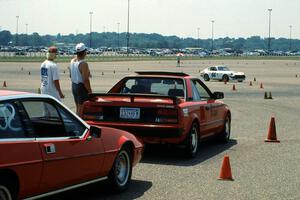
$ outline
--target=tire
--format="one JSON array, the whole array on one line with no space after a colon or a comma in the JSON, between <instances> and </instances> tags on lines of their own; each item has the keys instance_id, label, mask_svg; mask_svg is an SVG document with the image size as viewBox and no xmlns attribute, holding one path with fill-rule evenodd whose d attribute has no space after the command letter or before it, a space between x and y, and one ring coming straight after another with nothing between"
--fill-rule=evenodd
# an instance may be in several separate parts
<instances>
[{"instance_id":1,"label":"tire","mask_svg":"<svg viewBox=\"0 0 300 200\"><path fill-rule=\"evenodd\" d=\"M229 80L229 76L225 74L225 75L222 76L222 81L223 81L226 82L224 81L228 82Z\"/></svg>"},{"instance_id":2,"label":"tire","mask_svg":"<svg viewBox=\"0 0 300 200\"><path fill-rule=\"evenodd\" d=\"M197 123L193 123L189 133L186 139L186 146L185 148L186 152L186 156L189 158L193 158L197 155L199 148L199 138L198 127Z\"/></svg>"},{"instance_id":3,"label":"tire","mask_svg":"<svg viewBox=\"0 0 300 200\"><path fill-rule=\"evenodd\" d=\"M108 178L114 192L122 192L126 190L130 184L132 172L132 161L131 152L129 148L125 146L118 153L116 157Z\"/></svg>"},{"instance_id":4,"label":"tire","mask_svg":"<svg viewBox=\"0 0 300 200\"><path fill-rule=\"evenodd\" d=\"M17 194L15 189L11 183L5 180L5 177L4 180L0 180L0 200L13 200L17 199ZM0 179L2 178L1 176Z\"/></svg>"},{"instance_id":5,"label":"tire","mask_svg":"<svg viewBox=\"0 0 300 200\"><path fill-rule=\"evenodd\" d=\"M204 74L204 79L205 81L209 81L210 79L208 74Z\"/></svg>"},{"instance_id":6,"label":"tire","mask_svg":"<svg viewBox=\"0 0 300 200\"><path fill-rule=\"evenodd\" d=\"M229 115L227 115L224 123L224 127L222 131L218 136L218 141L221 143L228 143L230 139L231 129L231 119Z\"/></svg>"}]
</instances>

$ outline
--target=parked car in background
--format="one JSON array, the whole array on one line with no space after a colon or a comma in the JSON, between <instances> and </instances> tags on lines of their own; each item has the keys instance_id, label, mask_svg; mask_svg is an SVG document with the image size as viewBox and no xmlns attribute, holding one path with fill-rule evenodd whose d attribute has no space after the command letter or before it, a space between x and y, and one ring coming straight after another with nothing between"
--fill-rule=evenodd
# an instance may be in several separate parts
<instances>
[{"instance_id":1,"label":"parked car in background","mask_svg":"<svg viewBox=\"0 0 300 200\"><path fill-rule=\"evenodd\" d=\"M136 165L141 158L143 146L133 135L125 131L116 129L97 126L91 126L87 124L66 107L55 99L47 95L42 95L11 91L0 90L0 199L3 200L34 198L42 197L103 180L108 180L114 190L118 192L125 190L129 185L131 179L132 167Z\"/></svg>"},{"instance_id":2,"label":"parked car in background","mask_svg":"<svg viewBox=\"0 0 300 200\"><path fill-rule=\"evenodd\" d=\"M116 127L130 132L141 139L145 144L172 144L184 146L187 157L195 157L198 151L200 141L211 136L216 136L220 141L227 142L229 141L231 125L231 114L227 105L216 99L222 99L224 95L221 91L212 93L200 79L184 73L176 72L168 72L147 71L143 72L136 72L137 74L125 77L117 83L106 93L91 94L89 100L84 103L81 117L90 124Z\"/></svg>"},{"instance_id":3,"label":"parked car in background","mask_svg":"<svg viewBox=\"0 0 300 200\"><path fill-rule=\"evenodd\" d=\"M226 66L214 66L206 68L200 72L200 76L206 81L212 80L227 81L232 80L236 80L240 82L244 81L246 78L245 74L242 72L236 72L231 70Z\"/></svg>"}]
</instances>

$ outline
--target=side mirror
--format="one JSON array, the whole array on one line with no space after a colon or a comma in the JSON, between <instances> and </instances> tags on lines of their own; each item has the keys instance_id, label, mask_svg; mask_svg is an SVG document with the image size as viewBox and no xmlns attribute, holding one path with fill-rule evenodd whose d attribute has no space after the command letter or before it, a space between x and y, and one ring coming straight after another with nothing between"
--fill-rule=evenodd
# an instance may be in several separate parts
<instances>
[{"instance_id":1,"label":"side mirror","mask_svg":"<svg viewBox=\"0 0 300 200\"><path fill-rule=\"evenodd\" d=\"M224 97L224 93L222 92L214 92L213 94L213 98L216 99L223 99Z\"/></svg>"},{"instance_id":2,"label":"side mirror","mask_svg":"<svg viewBox=\"0 0 300 200\"><path fill-rule=\"evenodd\" d=\"M101 136L101 129L95 126L91 126L90 129L90 135L93 137L100 138Z\"/></svg>"}]
</instances>

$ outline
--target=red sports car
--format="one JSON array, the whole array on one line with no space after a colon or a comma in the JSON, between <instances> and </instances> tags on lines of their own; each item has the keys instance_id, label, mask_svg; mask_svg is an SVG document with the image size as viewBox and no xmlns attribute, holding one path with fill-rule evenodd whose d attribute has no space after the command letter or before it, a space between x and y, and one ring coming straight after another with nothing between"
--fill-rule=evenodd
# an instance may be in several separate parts
<instances>
[{"instance_id":1,"label":"red sports car","mask_svg":"<svg viewBox=\"0 0 300 200\"><path fill-rule=\"evenodd\" d=\"M143 148L143 145L137 140L135 136L125 131L106 127L90 126L74 114L62 104L50 96L11 91L6 91L0 90L0 199L3 200L34 198L45 196L99 181L107 179L115 191L119 192L125 190L128 186L131 179L132 167L140 161Z\"/></svg>"},{"instance_id":2,"label":"red sports car","mask_svg":"<svg viewBox=\"0 0 300 200\"><path fill-rule=\"evenodd\" d=\"M225 142L229 141L231 125L231 113L229 108L222 101L216 100L224 97L223 92L216 92L212 93L202 81L185 73L173 72L143 71L145 72L136 72L136 75L126 76L110 89L108 93L102 94L94 94L90 95L90 100L84 103L82 118L90 124L116 127L128 131L141 138L144 143L181 144L185 145L186 154L190 157L194 157L198 151L199 143L201 140L210 136L216 136L220 141Z\"/></svg>"}]
</instances>

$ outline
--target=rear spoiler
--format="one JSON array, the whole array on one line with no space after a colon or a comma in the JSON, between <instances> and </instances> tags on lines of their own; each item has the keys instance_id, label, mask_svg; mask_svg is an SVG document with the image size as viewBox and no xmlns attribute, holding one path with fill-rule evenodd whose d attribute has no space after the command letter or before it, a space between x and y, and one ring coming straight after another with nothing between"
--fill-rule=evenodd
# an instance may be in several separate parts
<instances>
[{"instance_id":1,"label":"rear spoiler","mask_svg":"<svg viewBox=\"0 0 300 200\"><path fill-rule=\"evenodd\" d=\"M150 94L133 94L115 93L90 93L89 96L89 100L92 100L97 97L101 96L112 97L116 97L120 96L121 97L129 97L131 102L134 102L135 97L153 98L157 98L170 99L172 100L174 105L177 105L179 103L179 99L176 97L164 95Z\"/></svg>"}]
</instances>

